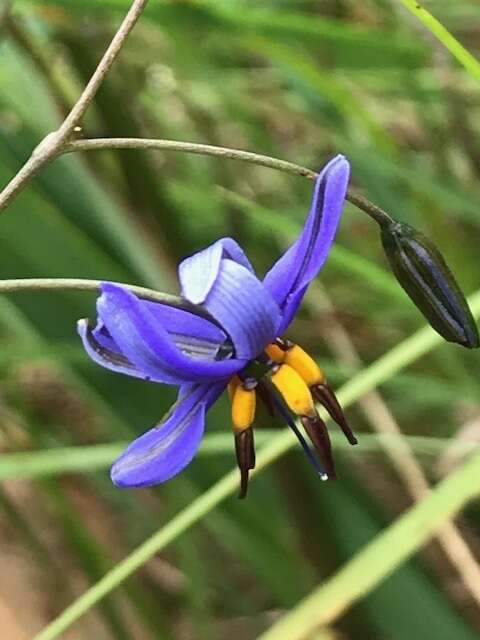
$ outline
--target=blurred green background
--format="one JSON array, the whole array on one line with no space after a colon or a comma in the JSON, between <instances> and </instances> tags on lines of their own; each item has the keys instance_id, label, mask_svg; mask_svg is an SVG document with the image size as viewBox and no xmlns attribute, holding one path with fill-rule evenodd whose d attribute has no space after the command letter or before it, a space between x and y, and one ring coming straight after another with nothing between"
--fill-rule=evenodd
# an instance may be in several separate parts
<instances>
[{"instance_id":1,"label":"blurred green background","mask_svg":"<svg viewBox=\"0 0 480 640\"><path fill-rule=\"evenodd\" d=\"M151 2L86 116L81 136L170 138L247 149L318 169L335 153L345 153L352 163L353 185L396 217L420 228L440 247L467 294L479 286L480 88L395 0L219 0ZM399 476L382 449L350 451L337 444L340 481L320 484L299 449L270 467L251 484L248 501L229 498L73 627L64 638L200 640L252 639L337 569L411 503L406 476ZM311 182L240 162L162 152L114 151L62 157L41 173L11 205L0 221L0 277L69 277L108 279L139 284L177 293L176 261L226 234L237 238L261 274L297 234L309 206ZM7 640L27 639L126 554L234 466L233 442L223 453L198 458L180 477L155 490L121 491L111 485L107 471L5 481L0 488L0 625ZM94 315L94 295L55 292L7 295L0 298L0 415L2 452L23 451L128 440L154 424L171 404L175 390L115 375L92 364L83 352L74 330L77 318ZM58 126L88 79L130 3L126 0L16 0L0 31L0 182L6 184L45 134ZM422 318L387 271L375 223L347 204L337 244L317 284L310 291L289 335L316 356L335 388L355 372L355 355L368 364L423 324ZM432 483L456 466L455 441L480 438L479 355L446 343L381 387L377 405L354 407L347 414L359 435L384 427L386 405L404 434L447 439L437 454L417 458ZM480 630L480 610L438 543L433 542L333 624L331 638L386 640L474 640ZM424 2L471 52L479 53L480 7L475 0ZM458 525L475 554L480 547L478 507L469 508ZM229 432L228 402L222 400L208 415L208 432ZM261 414L257 426L274 426Z\"/></svg>"}]
</instances>

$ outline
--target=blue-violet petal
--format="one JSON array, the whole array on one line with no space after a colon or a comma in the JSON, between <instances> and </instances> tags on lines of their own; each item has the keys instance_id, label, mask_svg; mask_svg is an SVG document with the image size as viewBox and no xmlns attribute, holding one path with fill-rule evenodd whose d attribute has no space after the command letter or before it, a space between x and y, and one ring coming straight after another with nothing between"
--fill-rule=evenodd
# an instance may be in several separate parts
<instances>
[{"instance_id":1,"label":"blue-violet petal","mask_svg":"<svg viewBox=\"0 0 480 640\"><path fill-rule=\"evenodd\" d=\"M238 358L250 359L256 357L276 336L281 317L279 308L268 291L253 273L242 265L230 259L222 258L218 266L215 278L202 305L207 309L213 318L219 322L233 343L235 349L235 353ZM181 272L182 282L182 289L186 298L190 300L190 280ZM194 292L197 285L195 280L194 285Z\"/></svg>"},{"instance_id":2,"label":"blue-violet petal","mask_svg":"<svg viewBox=\"0 0 480 640\"><path fill-rule=\"evenodd\" d=\"M226 387L226 382L211 384L192 385L187 388L182 388L177 402L159 425L148 431L132 442L112 466L111 475L113 482L120 487L141 487L154 485L170 479L186 467L195 455L203 435L206 412Z\"/></svg>"},{"instance_id":3,"label":"blue-violet petal","mask_svg":"<svg viewBox=\"0 0 480 640\"><path fill-rule=\"evenodd\" d=\"M121 353L139 370L152 379L171 384L177 384L213 381L231 376L245 366L245 361L234 358L223 360L216 360L191 357L180 350L150 308L129 291L121 286L111 283L102 283L102 294L96 303L99 317Z\"/></svg>"},{"instance_id":4,"label":"blue-violet petal","mask_svg":"<svg viewBox=\"0 0 480 640\"><path fill-rule=\"evenodd\" d=\"M178 269L180 282L182 286L182 295L194 304L200 304L204 302L217 277L221 261L224 257L233 260L253 273L254 271L252 266L242 249L233 238L222 238L203 250L198 252L181 262Z\"/></svg>"},{"instance_id":5,"label":"blue-violet petal","mask_svg":"<svg viewBox=\"0 0 480 640\"><path fill-rule=\"evenodd\" d=\"M327 164L317 178L310 211L301 234L295 242L273 266L266 275L263 282L281 308L285 316L280 332L285 330L299 305L303 295L298 295L301 291L305 292L308 285L317 274L326 260L335 236L342 211L349 179L349 162L339 154Z\"/></svg>"},{"instance_id":6,"label":"blue-violet petal","mask_svg":"<svg viewBox=\"0 0 480 640\"><path fill-rule=\"evenodd\" d=\"M80 319L77 324L77 329L82 341L85 350L92 360L104 367L115 372L143 379L150 380L150 376L138 368L125 357L118 349L112 340L107 337L102 340L98 340L87 319ZM98 334L103 337L101 333Z\"/></svg>"}]
</instances>

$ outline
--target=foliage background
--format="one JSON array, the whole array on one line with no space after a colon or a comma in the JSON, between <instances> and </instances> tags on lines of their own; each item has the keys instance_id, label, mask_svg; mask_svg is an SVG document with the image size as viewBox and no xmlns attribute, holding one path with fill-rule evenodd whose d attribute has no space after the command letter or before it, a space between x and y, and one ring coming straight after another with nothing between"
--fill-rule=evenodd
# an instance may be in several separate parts
<instances>
[{"instance_id":1,"label":"foliage background","mask_svg":"<svg viewBox=\"0 0 480 640\"><path fill-rule=\"evenodd\" d=\"M180 139L247 149L317 168L339 151L352 161L354 184L391 214L422 229L439 245L467 293L478 285L480 167L478 86L407 12L392 0L306 0L302 1L194 0L150 3L88 113L82 132L90 137L132 136ZM253 482L247 502L229 498L73 627L64 638L252 639L348 560L411 503L407 490L379 446L349 451L338 441L339 482L320 485L298 449L266 470ZM160 152L115 151L63 157L42 173L1 219L0 266L2 277L87 277L137 283L176 293L175 262L222 235L235 235L262 273L297 232L308 207L311 185L307 180L236 162ZM0 571L0 621L12 640L30 637L108 569L233 466L233 445L214 455L198 457L182 476L155 490L125 493L111 486L106 470L5 481L0 488ZM173 390L124 378L96 367L83 353L74 329L77 318L94 314L94 297L84 293L22 293L0 299L0 410L2 451L12 452L127 440L156 422L172 402ZM0 181L5 184L45 133L57 127L92 72L129 3L124 0L17 0L0 33ZM348 204L336 248L289 335L315 353L335 388L353 375L352 349L368 364L422 325L421 317L387 273L375 224ZM480 627L480 611L437 543L433 542L334 623L330 638L474 640ZM404 434L436 438L436 454L418 458L432 483L458 465L455 442L479 438L478 354L445 344L382 386L381 394ZM477 48L480 10L474 1L424 3L470 51ZM458 524L474 552L478 551L479 507L471 506ZM348 411L361 438L380 417L366 407ZM209 414L208 433L229 431L228 405L224 401ZM261 426L274 427L261 415Z\"/></svg>"}]
</instances>

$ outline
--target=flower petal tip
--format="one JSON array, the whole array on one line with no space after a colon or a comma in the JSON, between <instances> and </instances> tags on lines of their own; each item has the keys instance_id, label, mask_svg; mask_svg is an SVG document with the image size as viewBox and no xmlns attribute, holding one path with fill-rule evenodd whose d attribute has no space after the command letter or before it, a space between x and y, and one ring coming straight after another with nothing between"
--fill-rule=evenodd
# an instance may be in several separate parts
<instances>
[{"instance_id":1,"label":"flower petal tip","mask_svg":"<svg viewBox=\"0 0 480 640\"><path fill-rule=\"evenodd\" d=\"M141 462L135 461L134 457L129 456L127 449L113 464L110 471L111 479L114 485L124 489L149 487L158 484L170 478L158 478L148 470L142 468Z\"/></svg>"},{"instance_id":2,"label":"flower petal tip","mask_svg":"<svg viewBox=\"0 0 480 640\"><path fill-rule=\"evenodd\" d=\"M120 466L115 462L110 471L110 476L113 484L119 488L127 489L128 488L140 488L143 486L148 486L148 485L140 483L137 478L136 482L131 478L129 474L125 474Z\"/></svg>"},{"instance_id":3,"label":"flower petal tip","mask_svg":"<svg viewBox=\"0 0 480 640\"><path fill-rule=\"evenodd\" d=\"M115 283L111 281L101 281L99 287L102 292L109 289L112 289L125 288Z\"/></svg>"},{"instance_id":4,"label":"flower petal tip","mask_svg":"<svg viewBox=\"0 0 480 640\"><path fill-rule=\"evenodd\" d=\"M110 477L113 483L113 484L119 488L127 488L131 485L125 483L123 478L122 477L118 472L116 469L115 465L111 468L110 473Z\"/></svg>"},{"instance_id":5,"label":"flower petal tip","mask_svg":"<svg viewBox=\"0 0 480 640\"><path fill-rule=\"evenodd\" d=\"M100 300L106 296L123 294L128 296L132 296L137 297L125 286L114 282L108 281L102 281L99 286L100 291L100 295L97 301L97 305Z\"/></svg>"},{"instance_id":6,"label":"flower petal tip","mask_svg":"<svg viewBox=\"0 0 480 640\"><path fill-rule=\"evenodd\" d=\"M349 162L346 156L342 154L337 154L337 155L333 157L331 161L326 165L328 166L334 163L338 163L342 162L346 165L350 166Z\"/></svg>"},{"instance_id":7,"label":"flower petal tip","mask_svg":"<svg viewBox=\"0 0 480 640\"><path fill-rule=\"evenodd\" d=\"M77 331L80 336L82 336L85 332L88 327L89 323L89 319L87 318L82 318L77 321Z\"/></svg>"},{"instance_id":8,"label":"flower petal tip","mask_svg":"<svg viewBox=\"0 0 480 640\"><path fill-rule=\"evenodd\" d=\"M331 159L320 173L319 175L322 179L327 177L331 178L333 173L337 176L337 180L340 176L347 184L350 176L350 164L347 158L343 154L339 154Z\"/></svg>"}]
</instances>

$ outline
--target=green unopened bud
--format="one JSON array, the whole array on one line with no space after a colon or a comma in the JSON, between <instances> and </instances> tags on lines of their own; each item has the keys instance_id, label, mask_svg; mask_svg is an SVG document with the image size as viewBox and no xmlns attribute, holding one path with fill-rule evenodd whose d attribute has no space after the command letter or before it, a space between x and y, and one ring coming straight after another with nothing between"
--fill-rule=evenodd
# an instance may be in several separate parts
<instances>
[{"instance_id":1,"label":"green unopened bud","mask_svg":"<svg viewBox=\"0 0 480 640\"><path fill-rule=\"evenodd\" d=\"M457 343L468 348L480 347L478 330L465 298L446 262L434 244L421 233L405 223L392 221L381 224L381 237L383 246L392 269L402 287L435 330L448 341Z\"/></svg>"}]
</instances>

